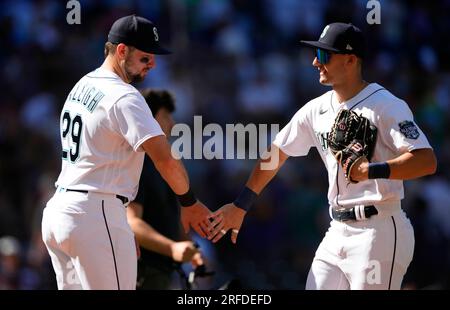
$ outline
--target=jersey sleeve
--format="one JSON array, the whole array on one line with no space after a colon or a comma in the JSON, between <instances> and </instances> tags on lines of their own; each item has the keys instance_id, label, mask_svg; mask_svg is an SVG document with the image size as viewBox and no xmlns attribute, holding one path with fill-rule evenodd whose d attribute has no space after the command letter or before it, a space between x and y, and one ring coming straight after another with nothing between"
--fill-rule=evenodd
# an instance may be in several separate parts
<instances>
[{"instance_id":1,"label":"jersey sleeve","mask_svg":"<svg viewBox=\"0 0 450 310\"><path fill-rule=\"evenodd\" d=\"M382 130L379 130L379 135L382 135L382 139L387 142L387 145L392 145L395 151L401 154L415 149L430 148L431 147L425 135L415 122L411 111L407 104L402 100L397 100L383 109L379 119L382 125Z\"/></svg>"},{"instance_id":2,"label":"jersey sleeve","mask_svg":"<svg viewBox=\"0 0 450 310\"><path fill-rule=\"evenodd\" d=\"M286 154L290 156L303 156L307 155L310 149L314 144L310 129L311 127L309 123L308 116L308 110L306 105L296 113L290 121L276 136L273 142L273 144L282 150Z\"/></svg>"},{"instance_id":3,"label":"jersey sleeve","mask_svg":"<svg viewBox=\"0 0 450 310\"><path fill-rule=\"evenodd\" d=\"M164 134L160 126L154 118L144 98L138 94L127 94L119 99L112 107L111 117L115 128L125 139L135 151L143 151L141 144L148 139L157 136Z\"/></svg>"}]
</instances>

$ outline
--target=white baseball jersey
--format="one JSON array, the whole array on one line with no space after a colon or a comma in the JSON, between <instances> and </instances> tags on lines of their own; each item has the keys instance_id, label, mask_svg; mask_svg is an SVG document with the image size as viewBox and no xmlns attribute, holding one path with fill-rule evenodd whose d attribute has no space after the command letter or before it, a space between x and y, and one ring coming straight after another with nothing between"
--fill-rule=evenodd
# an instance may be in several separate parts
<instances>
[{"instance_id":1,"label":"white baseball jersey","mask_svg":"<svg viewBox=\"0 0 450 310\"><path fill-rule=\"evenodd\" d=\"M141 144L149 138L164 134L141 94L131 85L127 84L116 74L103 68L99 68L83 77L74 87L66 99L61 115L61 139L63 148L62 157L62 170L55 185L65 188L92 191L94 192L118 194L133 200L136 194L145 154L142 149Z\"/></svg>"},{"instance_id":2,"label":"white baseball jersey","mask_svg":"<svg viewBox=\"0 0 450 310\"><path fill-rule=\"evenodd\" d=\"M372 83L351 99L340 104L332 90L321 96L310 101L299 110L290 121L278 134L273 143L289 156L302 156L307 155L311 147L316 147L328 171L328 177L329 185L328 198L330 207L358 205L368 205L400 201L404 196L402 180L375 179L368 180L354 184L348 182L345 178L342 168L337 162L328 147L327 138L339 109L349 109L368 118L378 129L376 145L372 159L373 162L382 162L396 157L403 153L416 149L431 148L425 136L415 123L411 112L407 104L376 83Z\"/></svg>"},{"instance_id":3,"label":"white baseball jersey","mask_svg":"<svg viewBox=\"0 0 450 310\"><path fill-rule=\"evenodd\" d=\"M316 147L328 171L329 186L328 197L330 208L330 217L333 208L347 208L354 207L354 213L358 220L342 222L333 220L314 257L306 284L306 289L400 289L403 277L412 259L414 246L414 235L412 226L402 210L400 200L404 197L402 180L373 179L353 184L346 180L342 168L329 150L327 140L336 116L340 109L352 110L368 118L377 128L377 140L372 159L373 162L383 162L415 149L431 148L423 133L414 122L412 113L405 102L397 98L381 86L374 83L364 88L361 92L346 102L339 103L334 92L330 91L306 104L294 116L287 126L280 131L273 143L289 156L305 156L311 147ZM367 219L361 215L364 205L375 205L378 214Z\"/></svg>"}]
</instances>

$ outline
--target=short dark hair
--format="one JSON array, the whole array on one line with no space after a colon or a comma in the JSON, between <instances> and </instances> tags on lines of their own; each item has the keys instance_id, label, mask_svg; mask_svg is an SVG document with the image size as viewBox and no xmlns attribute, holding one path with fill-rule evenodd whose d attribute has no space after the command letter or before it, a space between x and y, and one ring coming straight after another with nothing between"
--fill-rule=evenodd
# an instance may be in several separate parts
<instances>
[{"instance_id":1,"label":"short dark hair","mask_svg":"<svg viewBox=\"0 0 450 310\"><path fill-rule=\"evenodd\" d=\"M110 42L106 42L104 48L104 55L105 59L108 55L114 55L117 47L117 44L112 43Z\"/></svg>"},{"instance_id":2,"label":"short dark hair","mask_svg":"<svg viewBox=\"0 0 450 310\"><path fill-rule=\"evenodd\" d=\"M114 55L116 51L118 44L107 41L105 44L104 49L104 55L105 59L108 55ZM129 49L131 53L132 52L135 50L135 47L126 45Z\"/></svg>"},{"instance_id":3,"label":"short dark hair","mask_svg":"<svg viewBox=\"0 0 450 310\"><path fill-rule=\"evenodd\" d=\"M169 91L146 88L140 91L142 95L151 109L153 115L155 116L160 109L163 108L167 109L171 113L175 111L175 100L173 96Z\"/></svg>"}]
</instances>

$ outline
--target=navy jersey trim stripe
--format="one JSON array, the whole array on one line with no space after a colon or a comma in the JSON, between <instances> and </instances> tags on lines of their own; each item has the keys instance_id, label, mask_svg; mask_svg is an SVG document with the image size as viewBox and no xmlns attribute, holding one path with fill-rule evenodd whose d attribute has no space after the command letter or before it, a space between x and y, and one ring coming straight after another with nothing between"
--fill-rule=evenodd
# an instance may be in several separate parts
<instances>
[{"instance_id":1,"label":"navy jersey trim stripe","mask_svg":"<svg viewBox=\"0 0 450 310\"><path fill-rule=\"evenodd\" d=\"M352 110L354 108L359 104L364 101L368 98L372 96L374 94L382 90L385 90L385 88L381 88L373 92L361 100L356 103L350 108L347 110Z\"/></svg>"}]
</instances>

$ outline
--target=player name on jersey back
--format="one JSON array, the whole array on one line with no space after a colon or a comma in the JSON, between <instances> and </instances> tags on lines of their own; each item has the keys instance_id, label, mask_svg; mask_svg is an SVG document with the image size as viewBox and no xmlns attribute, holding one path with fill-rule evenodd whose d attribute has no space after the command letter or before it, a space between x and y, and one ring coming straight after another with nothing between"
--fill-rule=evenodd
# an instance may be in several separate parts
<instances>
[{"instance_id":1,"label":"player name on jersey back","mask_svg":"<svg viewBox=\"0 0 450 310\"><path fill-rule=\"evenodd\" d=\"M105 94L94 86L88 82L83 80L76 84L72 91L68 94L67 100L74 103L78 103L84 106L88 111L92 113L102 98L103 99L105 96Z\"/></svg>"}]
</instances>

